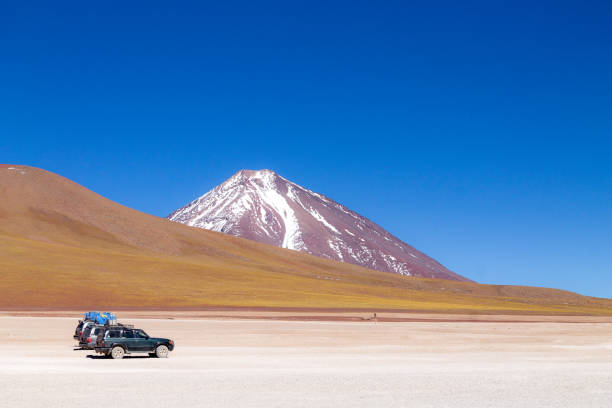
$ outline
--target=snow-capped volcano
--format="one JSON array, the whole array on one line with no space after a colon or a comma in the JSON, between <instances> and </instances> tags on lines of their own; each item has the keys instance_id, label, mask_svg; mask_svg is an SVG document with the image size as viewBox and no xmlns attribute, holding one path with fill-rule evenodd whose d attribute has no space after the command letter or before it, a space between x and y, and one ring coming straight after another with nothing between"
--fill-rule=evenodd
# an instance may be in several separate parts
<instances>
[{"instance_id":1,"label":"snow-capped volcano","mask_svg":"<svg viewBox=\"0 0 612 408\"><path fill-rule=\"evenodd\" d=\"M188 225L221 232L319 256L363 266L371 269L411 276L467 281L469 280L447 269L433 259L403 242L372 222L331 199L302 187L269 170L242 170L204 195L171 214L168 219Z\"/></svg>"}]
</instances>

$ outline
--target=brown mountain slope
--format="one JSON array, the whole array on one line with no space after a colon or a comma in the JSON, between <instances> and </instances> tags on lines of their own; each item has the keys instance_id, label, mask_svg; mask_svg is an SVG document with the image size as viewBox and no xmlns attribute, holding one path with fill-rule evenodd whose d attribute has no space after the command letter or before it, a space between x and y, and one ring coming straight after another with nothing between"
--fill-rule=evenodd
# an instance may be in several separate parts
<instances>
[{"instance_id":1,"label":"brown mountain slope","mask_svg":"<svg viewBox=\"0 0 612 408\"><path fill-rule=\"evenodd\" d=\"M554 313L612 314L612 301L581 296L570 292L551 289L513 286L499 286L406 277L371 270L205 230L189 227L127 208L104 198L81 186L55 174L28 166L0 165L0 308L50 308L129 307L143 308L231 306L391 309L496 313Z\"/></svg>"}]
</instances>

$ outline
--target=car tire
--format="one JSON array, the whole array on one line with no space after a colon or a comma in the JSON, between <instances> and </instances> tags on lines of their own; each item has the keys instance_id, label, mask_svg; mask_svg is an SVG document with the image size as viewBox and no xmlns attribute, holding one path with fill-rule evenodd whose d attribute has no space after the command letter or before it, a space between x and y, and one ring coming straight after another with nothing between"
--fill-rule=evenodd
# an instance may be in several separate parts
<instances>
[{"instance_id":1,"label":"car tire","mask_svg":"<svg viewBox=\"0 0 612 408\"><path fill-rule=\"evenodd\" d=\"M121 359L123 358L125 354L125 350L120 346L117 346L113 347L110 353L111 357L114 359Z\"/></svg>"},{"instance_id":2,"label":"car tire","mask_svg":"<svg viewBox=\"0 0 612 408\"><path fill-rule=\"evenodd\" d=\"M167 346L163 345L158 345L155 350L155 354L157 358L167 358L169 353L169 350Z\"/></svg>"}]
</instances>

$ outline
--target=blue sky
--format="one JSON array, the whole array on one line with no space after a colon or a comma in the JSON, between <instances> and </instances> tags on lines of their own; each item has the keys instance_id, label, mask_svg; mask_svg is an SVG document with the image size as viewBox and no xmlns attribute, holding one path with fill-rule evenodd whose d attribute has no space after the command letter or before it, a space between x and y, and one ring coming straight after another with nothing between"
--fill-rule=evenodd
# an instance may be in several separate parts
<instances>
[{"instance_id":1,"label":"blue sky","mask_svg":"<svg viewBox=\"0 0 612 408\"><path fill-rule=\"evenodd\" d=\"M607 2L383 2L221 2L181 2L105 2L11 2L0 10L0 162L32 165L54 171L122 204L162 217L223 181L239 169L271 168L289 179L343 203L459 273L483 283L518 284L557 287L591 295L612 297L612 52L612 11Z\"/></svg>"}]
</instances>

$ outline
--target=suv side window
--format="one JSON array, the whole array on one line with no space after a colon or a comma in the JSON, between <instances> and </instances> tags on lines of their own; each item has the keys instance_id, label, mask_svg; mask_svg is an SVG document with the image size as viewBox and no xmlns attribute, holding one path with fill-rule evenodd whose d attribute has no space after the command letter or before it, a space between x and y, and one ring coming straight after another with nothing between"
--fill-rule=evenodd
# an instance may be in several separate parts
<instances>
[{"instance_id":1,"label":"suv side window","mask_svg":"<svg viewBox=\"0 0 612 408\"><path fill-rule=\"evenodd\" d=\"M134 338L134 334L133 330L124 330L123 335L122 337L127 338Z\"/></svg>"},{"instance_id":2,"label":"suv side window","mask_svg":"<svg viewBox=\"0 0 612 408\"><path fill-rule=\"evenodd\" d=\"M135 336L136 338L140 338L144 339L148 338L148 337L144 331L140 330L136 331L135 332Z\"/></svg>"},{"instance_id":3,"label":"suv side window","mask_svg":"<svg viewBox=\"0 0 612 408\"><path fill-rule=\"evenodd\" d=\"M111 338L116 338L120 337L120 331L116 330L110 330L106 333L108 334L104 337Z\"/></svg>"}]
</instances>

